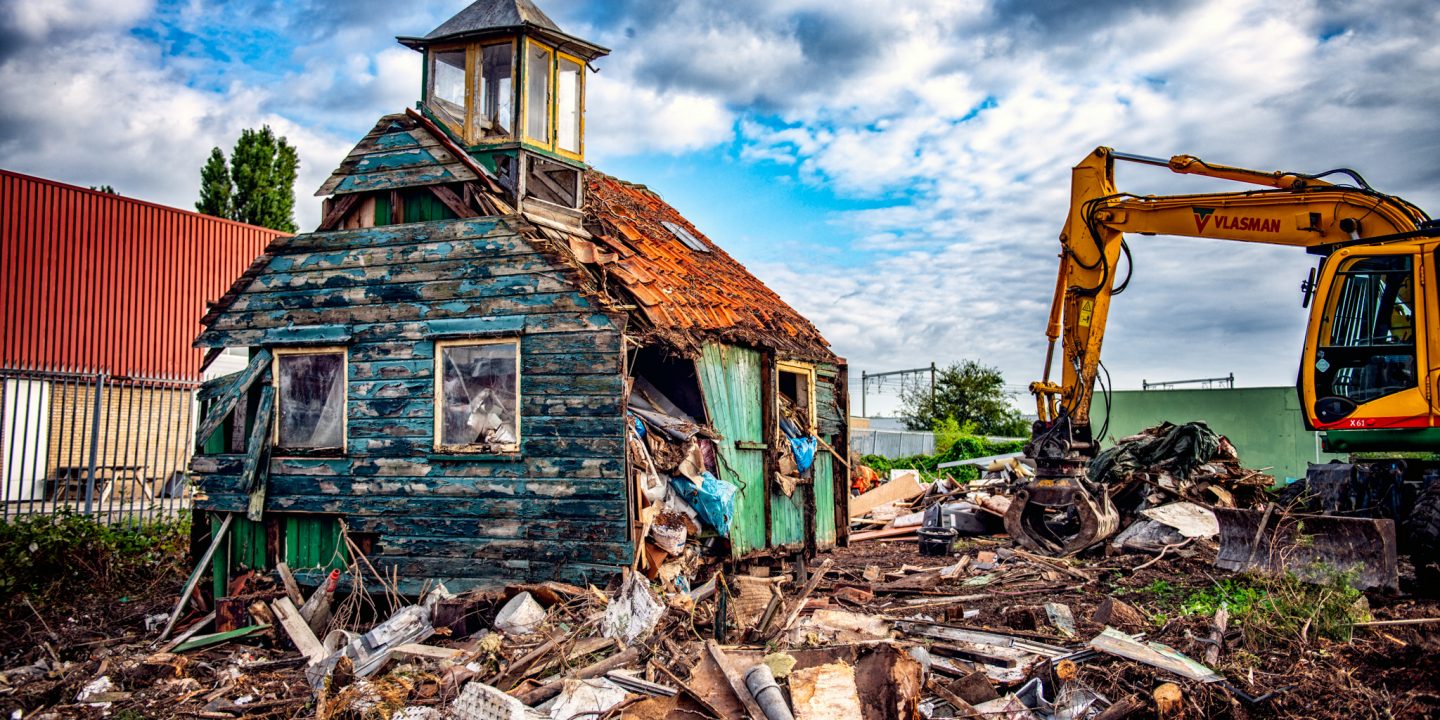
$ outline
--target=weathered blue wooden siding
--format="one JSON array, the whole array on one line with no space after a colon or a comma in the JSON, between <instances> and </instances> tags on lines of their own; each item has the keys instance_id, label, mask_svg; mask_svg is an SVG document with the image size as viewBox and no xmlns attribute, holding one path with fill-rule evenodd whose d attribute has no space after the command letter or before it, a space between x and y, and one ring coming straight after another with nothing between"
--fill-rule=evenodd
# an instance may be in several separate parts
<instances>
[{"instance_id":1,"label":"weathered blue wooden siding","mask_svg":"<svg viewBox=\"0 0 1440 720\"><path fill-rule=\"evenodd\" d=\"M340 326L347 339L348 352L348 446L345 458L273 458L265 512L341 515L352 532L378 534L371 560L382 570L395 565L406 580L439 579L452 589L551 578L600 581L631 560L624 456L622 316L604 312L579 291L580 277L521 235L525 228L514 219L488 218L411 224L300 236L283 243L260 276L200 336L202 346L262 346L294 337L296 326ZM500 325L518 328L521 347L521 452L519 457L464 458L434 453L434 356L437 331L456 318L524 319ZM197 509L240 512L248 500L237 485L240 456L198 456L192 464L206 494Z\"/></svg>"}]
</instances>

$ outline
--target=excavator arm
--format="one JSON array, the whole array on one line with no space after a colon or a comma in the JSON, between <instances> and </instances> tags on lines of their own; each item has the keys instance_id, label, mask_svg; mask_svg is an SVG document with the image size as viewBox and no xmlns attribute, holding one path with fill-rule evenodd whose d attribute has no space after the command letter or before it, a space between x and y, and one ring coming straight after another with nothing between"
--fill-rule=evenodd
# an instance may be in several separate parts
<instances>
[{"instance_id":1,"label":"excavator arm","mask_svg":"<svg viewBox=\"0 0 1440 720\"><path fill-rule=\"evenodd\" d=\"M1085 472L1101 438L1091 436L1090 410L1101 362L1101 350L1112 297L1124 290L1129 269L1126 234L1183 236L1296 247L1324 256L1354 245L1373 246L1411 238L1428 220L1422 211L1403 200L1371 190L1361 177L1345 169L1314 175L1280 172L1270 173L1211 164L1188 155L1168 160L1125 154L1101 146L1073 169L1070 207L1060 238L1059 268L1046 332L1048 341L1043 378L1029 386L1037 401L1037 418L1026 453L1037 462L1037 479L1019 498L1034 506L1024 519L1026 502L1014 504L1006 522L1011 534L1032 549L1059 554L1075 553L1112 533L1119 520L1109 499L1086 489ZM1237 192L1143 197L1116 190L1113 164L1118 160L1166 167L1175 172L1245 183L1254 188ZM1319 303L1313 310L1309 340L1315 340L1326 315ZM1336 185L1321 177L1349 174L1355 185ZM1065 516L1059 523L1053 518L1057 511ZM1308 367L1301 378L1315 373Z\"/></svg>"}]
</instances>

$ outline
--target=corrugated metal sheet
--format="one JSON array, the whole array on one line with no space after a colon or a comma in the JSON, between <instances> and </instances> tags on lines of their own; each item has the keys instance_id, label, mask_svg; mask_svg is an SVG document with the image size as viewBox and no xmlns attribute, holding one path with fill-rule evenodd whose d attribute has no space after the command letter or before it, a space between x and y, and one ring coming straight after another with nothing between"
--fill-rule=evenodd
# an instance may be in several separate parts
<instances>
[{"instance_id":1,"label":"corrugated metal sheet","mask_svg":"<svg viewBox=\"0 0 1440 720\"><path fill-rule=\"evenodd\" d=\"M0 170L0 365L51 370L78 368L104 370L116 376L191 377L198 375L203 352L191 347L207 302L217 300L270 241L283 233Z\"/></svg>"},{"instance_id":2,"label":"corrugated metal sheet","mask_svg":"<svg viewBox=\"0 0 1440 720\"><path fill-rule=\"evenodd\" d=\"M635 297L640 313L662 333L707 335L720 340L773 348L783 356L827 362L838 361L817 328L652 191L591 170L585 174L587 220L597 224L595 239L618 257L604 267ZM709 251L694 251L663 224L669 222L690 234Z\"/></svg>"}]
</instances>

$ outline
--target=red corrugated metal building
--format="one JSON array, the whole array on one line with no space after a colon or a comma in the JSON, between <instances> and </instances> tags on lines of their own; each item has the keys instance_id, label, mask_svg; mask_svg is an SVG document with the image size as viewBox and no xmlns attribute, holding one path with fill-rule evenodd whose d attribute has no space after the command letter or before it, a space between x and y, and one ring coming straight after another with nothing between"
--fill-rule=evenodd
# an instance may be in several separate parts
<instances>
[{"instance_id":1,"label":"red corrugated metal building","mask_svg":"<svg viewBox=\"0 0 1440 720\"><path fill-rule=\"evenodd\" d=\"M191 347L207 302L215 301L280 232L2 170L0 170L0 368L103 371L115 377L198 378L203 351Z\"/></svg>"}]
</instances>

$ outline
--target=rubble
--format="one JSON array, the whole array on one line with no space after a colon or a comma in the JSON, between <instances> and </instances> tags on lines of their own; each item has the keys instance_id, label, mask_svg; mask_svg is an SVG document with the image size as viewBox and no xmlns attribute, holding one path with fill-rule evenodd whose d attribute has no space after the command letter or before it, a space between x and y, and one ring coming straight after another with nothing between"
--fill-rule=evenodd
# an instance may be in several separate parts
<instances>
[{"instance_id":1,"label":"rubble","mask_svg":"<svg viewBox=\"0 0 1440 720\"><path fill-rule=\"evenodd\" d=\"M1383 665L1408 652L1411 667L1433 647L1439 604L1378 595L1369 598L1382 620L1353 623L1348 646L1296 635L1256 642L1255 608L1221 602L1186 611L1180 600L1217 594L1216 553L1204 497L1166 498L1135 513L1136 523L1171 529L1182 550L1125 550L1060 560L1014 548L998 521L1007 491L1029 478L1021 463L1008 459L991 462L980 479L966 484L901 473L886 492L881 529L909 533L841 548L797 565L776 560L733 565L699 560L696 546L716 529L688 528L681 555L663 548L654 579L638 570L589 588L550 582L452 594L430 582L421 598L404 598L359 555L318 588L302 587L286 567L234 585L244 627L206 635L214 616L203 602L177 620L181 643L161 643L153 615L174 606L173 595L135 609L130 639L73 648L54 658L42 649L0 674L0 695L28 717L71 717L100 702L158 717L482 718L661 717L789 719L999 717L1075 720L1173 712L1177 701L1190 714L1345 716L1384 706L1394 716L1426 716L1440 707L1414 680L1372 691L1386 673L1412 672L1440 684L1440 671ZM958 530L938 557L921 554L917 530L930 526ZM1339 682L1355 699L1332 707L1290 687L1323 687ZM1340 670L1338 657L1369 657L1372 677ZM947 517L980 517L987 532L962 534ZM303 620L303 605L327 620L315 630ZM887 526L919 513L920 526ZM877 517L873 511L853 518L859 528ZM382 586L383 593L357 593L356 585Z\"/></svg>"}]
</instances>

